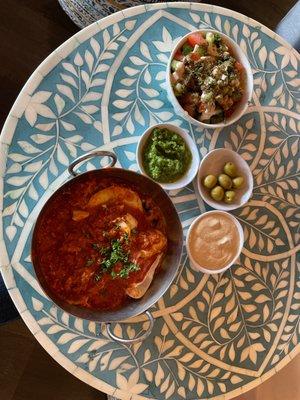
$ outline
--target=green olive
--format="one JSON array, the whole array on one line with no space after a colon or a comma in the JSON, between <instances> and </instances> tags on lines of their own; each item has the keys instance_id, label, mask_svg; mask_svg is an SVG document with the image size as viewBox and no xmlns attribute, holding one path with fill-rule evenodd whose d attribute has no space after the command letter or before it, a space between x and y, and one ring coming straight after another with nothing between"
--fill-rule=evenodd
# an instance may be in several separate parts
<instances>
[{"instance_id":1,"label":"green olive","mask_svg":"<svg viewBox=\"0 0 300 400\"><path fill-rule=\"evenodd\" d=\"M218 177L218 181L221 186L225 189L230 189L232 186L232 181L230 177L228 175L224 174L220 174Z\"/></svg>"},{"instance_id":2,"label":"green olive","mask_svg":"<svg viewBox=\"0 0 300 400\"><path fill-rule=\"evenodd\" d=\"M237 176L237 169L234 163L231 162L227 162L224 167L223 169L224 173L233 178Z\"/></svg>"},{"instance_id":3,"label":"green olive","mask_svg":"<svg viewBox=\"0 0 300 400\"><path fill-rule=\"evenodd\" d=\"M217 177L213 175L209 174L211 175L207 175L204 180L203 183L206 188L211 189L216 185L217 181Z\"/></svg>"},{"instance_id":4,"label":"green olive","mask_svg":"<svg viewBox=\"0 0 300 400\"><path fill-rule=\"evenodd\" d=\"M225 203L229 204L233 203L233 202L235 198L235 192L231 190L230 191L226 191L225 194L224 199Z\"/></svg>"},{"instance_id":5,"label":"green olive","mask_svg":"<svg viewBox=\"0 0 300 400\"><path fill-rule=\"evenodd\" d=\"M237 177L232 180L233 184L233 188L238 189L242 187L244 183L244 178L240 176L238 177Z\"/></svg>"},{"instance_id":6,"label":"green olive","mask_svg":"<svg viewBox=\"0 0 300 400\"><path fill-rule=\"evenodd\" d=\"M211 190L210 194L213 200L214 199L216 201L221 201L223 199L224 195L224 189L220 186L216 186Z\"/></svg>"}]
</instances>

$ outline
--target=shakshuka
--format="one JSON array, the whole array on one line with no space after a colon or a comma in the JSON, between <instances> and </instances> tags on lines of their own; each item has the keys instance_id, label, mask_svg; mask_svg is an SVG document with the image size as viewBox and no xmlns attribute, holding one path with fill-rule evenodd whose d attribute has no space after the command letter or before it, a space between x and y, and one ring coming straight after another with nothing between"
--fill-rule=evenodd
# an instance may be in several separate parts
<instances>
[{"instance_id":1,"label":"shakshuka","mask_svg":"<svg viewBox=\"0 0 300 400\"><path fill-rule=\"evenodd\" d=\"M33 260L39 265L40 270L51 289L62 301L94 310L115 310L121 307L131 298L140 298L145 294L162 262L167 246L167 241L164 217L159 207L151 198L140 193L138 189L117 178L111 179L101 178L91 174L83 180L74 180L50 199L37 225L35 235L35 243L32 253Z\"/></svg>"}]
</instances>

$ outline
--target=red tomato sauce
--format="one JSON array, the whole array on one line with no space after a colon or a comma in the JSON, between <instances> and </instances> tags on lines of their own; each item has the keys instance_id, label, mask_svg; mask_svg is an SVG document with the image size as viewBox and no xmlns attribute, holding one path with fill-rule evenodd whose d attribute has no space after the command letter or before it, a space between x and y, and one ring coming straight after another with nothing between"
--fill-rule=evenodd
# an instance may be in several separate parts
<instances>
[{"instance_id":1,"label":"red tomato sauce","mask_svg":"<svg viewBox=\"0 0 300 400\"><path fill-rule=\"evenodd\" d=\"M161 210L150 197L145 196L132 186L117 179L111 180L100 178L94 175L89 175L83 180L75 180L70 182L65 189L60 190L51 198L42 214L36 227L35 236L35 243L32 254L33 260L39 268L44 278L54 293L62 300L68 303L95 310L115 310L123 306L129 299L125 289L142 280L158 255L165 252L167 241L165 234L165 223ZM101 205L89 207L88 203L92 195L107 187L124 187L135 192L141 200L142 209L133 208L125 204L122 199L112 199ZM118 261L114 263L107 269L102 263L111 256L113 242L128 261ZM136 223L136 227L126 234L118 221L122 221L129 214ZM83 211L88 214L85 218L75 221L74 214L75 210ZM133 265L134 270L127 273L127 268ZM118 276L125 271L125 277Z\"/></svg>"}]
</instances>

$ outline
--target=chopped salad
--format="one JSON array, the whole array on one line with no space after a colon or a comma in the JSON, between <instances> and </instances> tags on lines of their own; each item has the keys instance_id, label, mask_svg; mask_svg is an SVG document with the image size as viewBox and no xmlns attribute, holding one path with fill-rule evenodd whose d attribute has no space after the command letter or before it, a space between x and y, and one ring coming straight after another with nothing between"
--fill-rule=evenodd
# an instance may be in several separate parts
<instances>
[{"instance_id":1,"label":"chopped salad","mask_svg":"<svg viewBox=\"0 0 300 400\"><path fill-rule=\"evenodd\" d=\"M230 49L218 33L209 32L205 33L195 32L188 36L187 40L183 45L176 53L171 63L171 82L174 93L183 109L192 117L202 122L213 124L222 122L233 113L237 103L241 100L244 89L244 67L230 53Z\"/></svg>"}]
</instances>

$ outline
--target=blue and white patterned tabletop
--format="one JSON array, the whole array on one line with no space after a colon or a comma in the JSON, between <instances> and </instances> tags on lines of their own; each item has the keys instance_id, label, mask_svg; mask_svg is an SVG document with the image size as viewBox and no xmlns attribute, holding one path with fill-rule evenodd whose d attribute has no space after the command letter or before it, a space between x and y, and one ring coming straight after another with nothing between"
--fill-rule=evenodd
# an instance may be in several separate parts
<instances>
[{"instance_id":1,"label":"blue and white patterned tabletop","mask_svg":"<svg viewBox=\"0 0 300 400\"><path fill-rule=\"evenodd\" d=\"M105 392L124 399L229 399L257 385L272 375L298 353L300 332L299 316L300 298L299 260L300 186L299 132L300 128L299 54L274 33L253 20L229 10L208 5L188 3L165 3L128 9L106 18L76 34L47 58L34 73L25 86L10 113L0 139L0 199L1 204L0 245L1 272L11 295L26 324L44 348L66 369L87 383ZM30 243L33 224L46 198L68 178L66 168L75 157L93 149L109 149L116 153L122 167L137 170L135 151L138 138L149 124L168 121L186 128L195 140L201 157L215 147L227 147L239 152L251 167L255 181L253 197L245 206L233 212L244 228L245 245L239 260L227 273L215 276L201 274L190 267L185 250L179 272L168 292L151 309L156 319L153 333L145 342L129 346L110 341L104 334L97 338L95 324L72 317L59 309L45 296L35 278L30 257ZM252 103L239 122L222 130L203 130L193 127L175 114L165 92L165 73L168 56L177 39L191 30L203 27L217 29L232 37L245 51L252 65L255 85ZM179 213L185 233L192 220L207 208L191 185L182 190L170 193ZM147 326L143 314L124 324L115 324L114 332L124 337L133 337ZM89 161L86 168L91 169L96 165Z\"/></svg>"}]
</instances>

